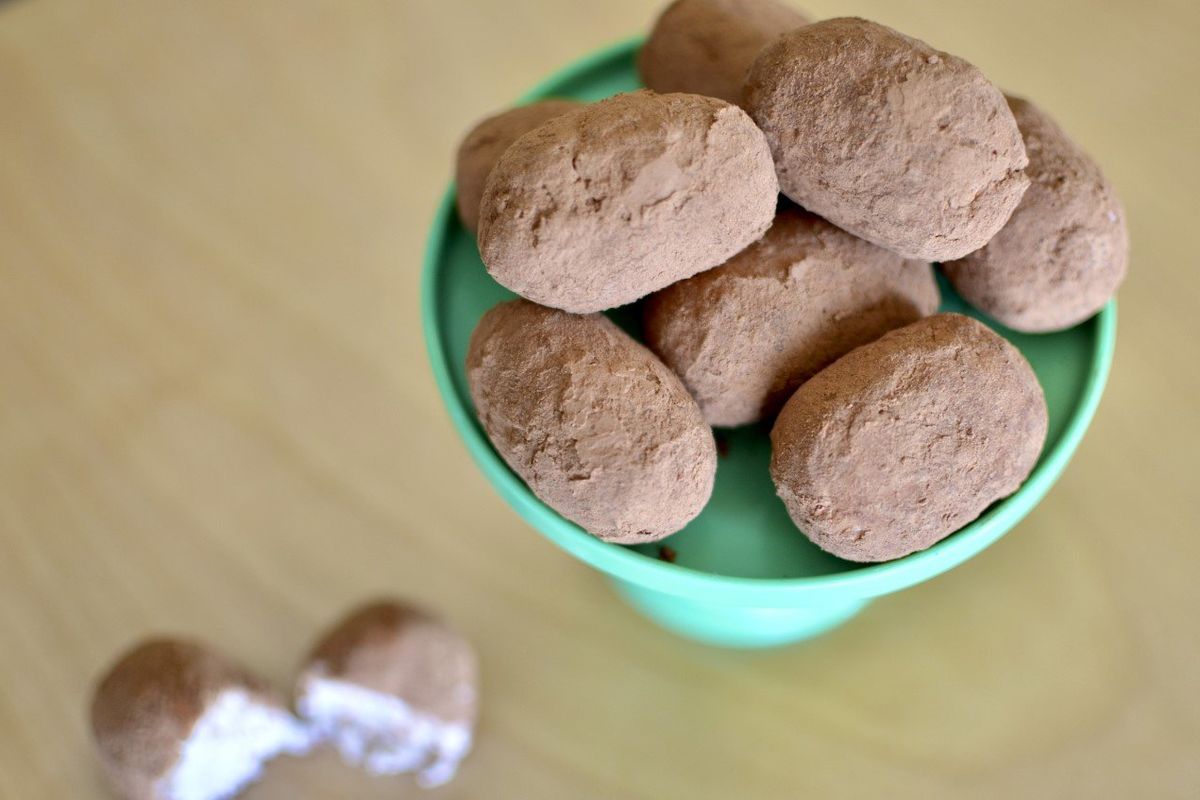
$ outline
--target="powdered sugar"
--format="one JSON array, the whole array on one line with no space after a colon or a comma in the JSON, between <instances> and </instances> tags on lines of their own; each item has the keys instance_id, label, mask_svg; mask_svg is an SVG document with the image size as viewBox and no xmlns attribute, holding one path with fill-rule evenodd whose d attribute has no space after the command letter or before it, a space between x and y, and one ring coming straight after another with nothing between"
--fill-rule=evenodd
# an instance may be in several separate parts
<instances>
[{"instance_id":1,"label":"powdered sugar","mask_svg":"<svg viewBox=\"0 0 1200 800\"><path fill-rule=\"evenodd\" d=\"M449 723L415 709L398 697L364 688L349 682L324 678L313 678L307 682L297 704L299 712L311 725L317 736L334 744L346 761L380 775L416 771L418 784L427 787L440 785L453 778L458 764L472 746L471 728L461 723ZM463 690L474 691L469 685Z\"/></svg>"},{"instance_id":2,"label":"powdered sugar","mask_svg":"<svg viewBox=\"0 0 1200 800\"><path fill-rule=\"evenodd\" d=\"M311 748L314 738L304 725L283 709L259 701L243 688L224 690L196 722L189 737L183 742L177 766L164 778L167 784L164 795L172 800L226 800L259 777L265 762L283 753L301 755Z\"/></svg>"}]
</instances>

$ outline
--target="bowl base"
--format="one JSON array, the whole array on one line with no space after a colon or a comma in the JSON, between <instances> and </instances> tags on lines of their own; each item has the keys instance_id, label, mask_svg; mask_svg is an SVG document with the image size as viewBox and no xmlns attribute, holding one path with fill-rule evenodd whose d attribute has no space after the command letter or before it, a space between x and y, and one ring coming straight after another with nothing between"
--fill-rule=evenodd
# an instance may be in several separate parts
<instances>
[{"instance_id":1,"label":"bowl base","mask_svg":"<svg viewBox=\"0 0 1200 800\"><path fill-rule=\"evenodd\" d=\"M617 579L609 579L617 593L640 613L671 632L706 644L735 648L760 648L791 644L822 634L846 622L857 614L869 603L869 599L842 600L789 608L774 608L712 604L662 592Z\"/></svg>"}]
</instances>

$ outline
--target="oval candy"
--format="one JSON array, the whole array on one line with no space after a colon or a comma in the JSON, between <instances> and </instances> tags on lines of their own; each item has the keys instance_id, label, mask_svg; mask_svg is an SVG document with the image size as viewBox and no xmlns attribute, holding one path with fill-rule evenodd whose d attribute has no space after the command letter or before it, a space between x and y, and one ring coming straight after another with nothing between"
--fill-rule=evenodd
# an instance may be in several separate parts
<instances>
[{"instance_id":1,"label":"oval candy","mask_svg":"<svg viewBox=\"0 0 1200 800\"><path fill-rule=\"evenodd\" d=\"M482 258L492 278L517 294L541 304L582 314L622 305L725 261L766 232L774 215L778 187L764 135L740 108L710 97L638 91L613 97L550 121L521 137L506 151L490 175L482 198L478 241Z\"/></svg>"},{"instance_id":2,"label":"oval candy","mask_svg":"<svg viewBox=\"0 0 1200 800\"><path fill-rule=\"evenodd\" d=\"M1023 172L1027 160L1020 133L1000 91L972 64L881 25L852 17L817 22L780 36L763 50L749 72L744 105L767 136L774 156L782 192L800 205L856 235L906 257L935 262L958 258L984 245L1007 221L1029 183Z\"/></svg>"},{"instance_id":3,"label":"oval candy","mask_svg":"<svg viewBox=\"0 0 1200 800\"><path fill-rule=\"evenodd\" d=\"M937 311L939 292L930 264L904 259L837 228L816 216L791 208L781 211L764 237L719 267L663 289L648 299L644 312L646 343L682 378L712 426L737 426L772 417L798 386L845 353L886 333Z\"/></svg>"},{"instance_id":4,"label":"oval candy","mask_svg":"<svg viewBox=\"0 0 1200 800\"><path fill-rule=\"evenodd\" d=\"M473 233L477 233L480 202L487 178L506 149L521 136L553 118L579 108L583 105L575 100L553 98L510 109L486 118L475 125L464 138L457 151L455 175L457 208L463 225Z\"/></svg>"},{"instance_id":5,"label":"oval candy","mask_svg":"<svg viewBox=\"0 0 1200 800\"><path fill-rule=\"evenodd\" d=\"M1014 346L978 321L958 314L938 314L900 328L848 354L801 386L783 408L771 433L771 473L778 492L795 524L820 548L851 561L872 562L894 559L929 547L979 516L992 503L1016 491L1035 465L1046 437L1048 418L1044 395L1030 365Z\"/></svg>"},{"instance_id":6,"label":"oval candy","mask_svg":"<svg viewBox=\"0 0 1200 800\"><path fill-rule=\"evenodd\" d=\"M975 307L1009 327L1023 332L1040 333L1066 329L1092 316L1108 302L1124 278L1127 269L1129 243L1124 210L1113 188L1096 163L1043 111L1027 100L1007 99L1024 139L1030 163L1025 172L1032 182L1006 226L981 249L942 267L959 294Z\"/></svg>"},{"instance_id":7,"label":"oval candy","mask_svg":"<svg viewBox=\"0 0 1200 800\"><path fill-rule=\"evenodd\" d=\"M484 315L471 337L467 360L467 376L480 424L503 459L542 501L590 533L608 542L635 543L653 542L679 530L702 510L712 491L716 467L715 441L697 406L677 377L646 349L602 315L575 315L519 300L499 304Z\"/></svg>"},{"instance_id":8,"label":"oval candy","mask_svg":"<svg viewBox=\"0 0 1200 800\"><path fill-rule=\"evenodd\" d=\"M808 23L808 19L792 7L776 0L675 0L662 11L638 55L637 64L642 81L648 88L660 92L688 92L717 98L741 105L743 87L748 69L764 46L777 36Z\"/></svg>"}]
</instances>

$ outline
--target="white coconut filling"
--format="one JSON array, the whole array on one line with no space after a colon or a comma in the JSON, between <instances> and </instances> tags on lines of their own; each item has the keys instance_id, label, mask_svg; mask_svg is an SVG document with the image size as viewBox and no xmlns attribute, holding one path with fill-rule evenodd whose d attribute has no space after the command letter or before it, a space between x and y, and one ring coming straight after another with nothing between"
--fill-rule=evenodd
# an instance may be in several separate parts
<instances>
[{"instance_id":1,"label":"white coconut filling","mask_svg":"<svg viewBox=\"0 0 1200 800\"><path fill-rule=\"evenodd\" d=\"M314 738L304 725L285 710L262 702L242 688L223 690L203 713L182 746L177 766L165 777L166 790L162 795L173 800L227 800L260 776L264 762L282 753L301 755L312 747Z\"/></svg>"},{"instance_id":2,"label":"white coconut filling","mask_svg":"<svg viewBox=\"0 0 1200 800\"><path fill-rule=\"evenodd\" d=\"M321 738L335 744L345 761L379 775L392 774L417 770L417 783L424 787L438 786L452 779L461 760L470 750L472 742L470 726L460 723L448 723L432 715L420 712L398 697L378 692L342 680L315 678L307 681L305 692L298 702L298 710Z\"/></svg>"}]
</instances>

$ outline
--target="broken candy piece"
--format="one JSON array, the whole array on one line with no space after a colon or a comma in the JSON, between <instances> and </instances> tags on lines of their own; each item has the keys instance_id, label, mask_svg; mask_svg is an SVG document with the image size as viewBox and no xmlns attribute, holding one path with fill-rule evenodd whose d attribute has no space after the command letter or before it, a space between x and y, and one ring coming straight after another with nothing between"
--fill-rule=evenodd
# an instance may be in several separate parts
<instances>
[{"instance_id":1,"label":"broken candy piece","mask_svg":"<svg viewBox=\"0 0 1200 800\"><path fill-rule=\"evenodd\" d=\"M477 714L479 683L477 658L471 644L451 628L421 609L394 600L381 600L357 609L326 633L303 666L297 682L297 710L322 739L333 743L347 762L364 767L374 775L416 771L419 784L433 787L449 781L472 746L472 733Z\"/></svg>"},{"instance_id":2,"label":"broken candy piece","mask_svg":"<svg viewBox=\"0 0 1200 800\"><path fill-rule=\"evenodd\" d=\"M91 727L100 760L114 789L126 800L226 800L259 777L264 762L282 753L300 755L309 749L313 741L307 729L287 711L281 699L259 679L202 645L185 641L158 639L139 644L122 656L97 685L91 708Z\"/></svg>"}]
</instances>

